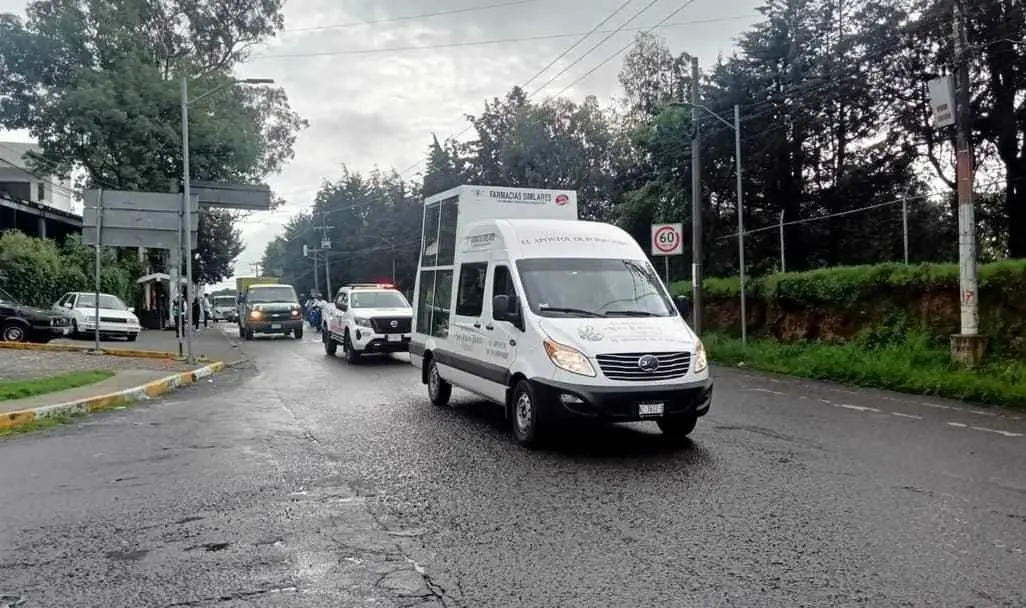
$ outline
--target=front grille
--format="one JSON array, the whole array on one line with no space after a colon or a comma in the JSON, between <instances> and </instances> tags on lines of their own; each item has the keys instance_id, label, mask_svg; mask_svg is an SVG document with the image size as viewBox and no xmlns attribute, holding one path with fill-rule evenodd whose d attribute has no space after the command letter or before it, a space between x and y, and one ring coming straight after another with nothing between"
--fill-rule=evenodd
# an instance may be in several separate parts
<instances>
[{"instance_id":1,"label":"front grille","mask_svg":"<svg viewBox=\"0 0 1026 608\"><path fill-rule=\"evenodd\" d=\"M104 323L128 323L128 320L123 318L104 317L100 316L100 321Z\"/></svg>"},{"instance_id":2,"label":"front grille","mask_svg":"<svg viewBox=\"0 0 1026 608\"><path fill-rule=\"evenodd\" d=\"M403 333L410 333L412 326L412 318L408 317L379 317L370 319L374 332L378 334ZM396 327L392 327L392 322L396 323Z\"/></svg>"},{"instance_id":3,"label":"front grille","mask_svg":"<svg viewBox=\"0 0 1026 608\"><path fill-rule=\"evenodd\" d=\"M271 313L264 313L264 318L267 320L277 321L280 320L289 320L293 318L290 312L273 312Z\"/></svg>"},{"instance_id":4,"label":"front grille","mask_svg":"<svg viewBox=\"0 0 1026 608\"><path fill-rule=\"evenodd\" d=\"M595 356L604 375L611 380L628 381L642 381L667 380L683 377L689 369L691 354L687 352L673 352L669 353L639 353L603 354ZM645 371L639 365L639 360L648 355L655 356L660 363L654 371Z\"/></svg>"}]
</instances>

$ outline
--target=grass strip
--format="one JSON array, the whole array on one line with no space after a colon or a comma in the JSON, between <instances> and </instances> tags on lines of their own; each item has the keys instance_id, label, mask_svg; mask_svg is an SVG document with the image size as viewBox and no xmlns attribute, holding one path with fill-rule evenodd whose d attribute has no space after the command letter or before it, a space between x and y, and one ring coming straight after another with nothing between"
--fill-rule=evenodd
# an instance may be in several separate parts
<instances>
[{"instance_id":1,"label":"grass strip","mask_svg":"<svg viewBox=\"0 0 1026 608\"><path fill-rule=\"evenodd\" d=\"M747 349L743 349L739 339L721 333L710 332L702 336L710 359L718 363L734 366L743 361L748 368L808 378L840 382L858 386L879 388L914 394L937 396L993 405L1026 408L1026 362L1011 360L992 360L975 369L967 369L951 363L948 351L933 344L924 336L913 336L902 342L868 347L859 343L830 344L819 342L784 343L762 339L749 339Z\"/></svg>"},{"instance_id":2,"label":"grass strip","mask_svg":"<svg viewBox=\"0 0 1026 608\"><path fill-rule=\"evenodd\" d=\"M0 402L25 398L86 386L105 380L114 376L116 372L108 370L85 370L68 372L46 377L26 380L0 381Z\"/></svg>"}]
</instances>

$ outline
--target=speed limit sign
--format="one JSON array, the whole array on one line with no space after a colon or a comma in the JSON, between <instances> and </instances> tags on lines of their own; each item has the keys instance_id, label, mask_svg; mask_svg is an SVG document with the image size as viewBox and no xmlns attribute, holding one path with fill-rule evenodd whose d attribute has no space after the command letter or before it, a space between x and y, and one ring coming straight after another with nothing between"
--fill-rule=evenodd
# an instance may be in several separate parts
<instances>
[{"instance_id":1,"label":"speed limit sign","mask_svg":"<svg viewBox=\"0 0 1026 608\"><path fill-rule=\"evenodd\" d=\"M654 256L664 256L681 255L683 252L682 223L672 223L670 224L653 224L651 227L651 254Z\"/></svg>"}]
</instances>

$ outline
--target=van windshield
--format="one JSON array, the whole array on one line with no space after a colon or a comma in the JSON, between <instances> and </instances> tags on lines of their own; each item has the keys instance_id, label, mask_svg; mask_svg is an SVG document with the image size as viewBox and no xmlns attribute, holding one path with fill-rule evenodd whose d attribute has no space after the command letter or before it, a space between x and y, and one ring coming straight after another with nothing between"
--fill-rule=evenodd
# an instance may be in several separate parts
<instances>
[{"instance_id":1,"label":"van windshield","mask_svg":"<svg viewBox=\"0 0 1026 608\"><path fill-rule=\"evenodd\" d=\"M675 310L651 265L641 260L574 258L538 258L517 261L517 267L523 284L528 305L535 314L554 317L663 317L676 315Z\"/></svg>"}]
</instances>

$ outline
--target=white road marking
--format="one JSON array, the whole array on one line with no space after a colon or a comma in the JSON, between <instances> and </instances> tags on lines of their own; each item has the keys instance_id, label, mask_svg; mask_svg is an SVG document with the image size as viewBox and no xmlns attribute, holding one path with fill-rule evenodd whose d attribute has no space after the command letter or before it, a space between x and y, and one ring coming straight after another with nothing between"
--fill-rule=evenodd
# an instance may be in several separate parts
<instances>
[{"instance_id":1,"label":"white road marking","mask_svg":"<svg viewBox=\"0 0 1026 608\"><path fill-rule=\"evenodd\" d=\"M950 406L935 404L927 402L919 402L919 405L939 409L944 409L948 410L957 409Z\"/></svg>"},{"instance_id":2,"label":"white road marking","mask_svg":"<svg viewBox=\"0 0 1026 608\"><path fill-rule=\"evenodd\" d=\"M973 426L972 425L971 429L985 432L995 433L1007 437L1023 437L1022 433L1011 432L997 429L993 429L981 427Z\"/></svg>"},{"instance_id":3,"label":"white road marking","mask_svg":"<svg viewBox=\"0 0 1026 608\"><path fill-rule=\"evenodd\" d=\"M772 390L763 388L752 388L748 391L754 392L758 392L767 393L775 395L782 396L786 395L786 393Z\"/></svg>"},{"instance_id":4,"label":"white road marking","mask_svg":"<svg viewBox=\"0 0 1026 608\"><path fill-rule=\"evenodd\" d=\"M923 418L919 416L913 415L908 414L900 412L890 412L895 416L911 419L918 420L923 420Z\"/></svg>"},{"instance_id":5,"label":"white road marking","mask_svg":"<svg viewBox=\"0 0 1026 608\"><path fill-rule=\"evenodd\" d=\"M862 406L847 404L835 404L835 407L838 407L858 411L867 412L865 411L878 413L882 410L866 406Z\"/></svg>"},{"instance_id":6,"label":"white road marking","mask_svg":"<svg viewBox=\"0 0 1026 608\"><path fill-rule=\"evenodd\" d=\"M947 425L957 428L960 428L998 434L1003 436L1012 438L1017 437L1023 437L1025 434L1020 433L988 428L984 427L972 426L963 423L955 422L947 422Z\"/></svg>"},{"instance_id":7,"label":"white road marking","mask_svg":"<svg viewBox=\"0 0 1026 608\"><path fill-rule=\"evenodd\" d=\"M995 417L998 415L993 412L984 411L972 409L968 409L967 411L974 414L984 416Z\"/></svg>"}]
</instances>

